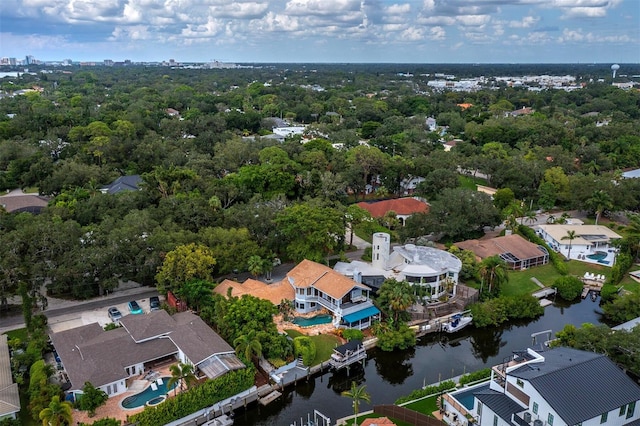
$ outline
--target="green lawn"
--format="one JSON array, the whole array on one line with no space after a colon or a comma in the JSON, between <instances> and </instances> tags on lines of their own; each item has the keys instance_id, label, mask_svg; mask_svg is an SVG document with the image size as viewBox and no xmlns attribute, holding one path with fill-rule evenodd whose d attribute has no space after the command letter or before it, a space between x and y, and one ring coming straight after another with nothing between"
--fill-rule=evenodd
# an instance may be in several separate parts
<instances>
[{"instance_id":1,"label":"green lawn","mask_svg":"<svg viewBox=\"0 0 640 426\"><path fill-rule=\"evenodd\" d=\"M341 340L336 336L332 334L320 334L322 335L308 336L316 344L316 356L312 364L313 365L319 364L328 360L333 352L333 349L341 344ZM304 335L296 330L285 330L288 335L293 338Z\"/></svg>"},{"instance_id":2,"label":"green lawn","mask_svg":"<svg viewBox=\"0 0 640 426\"><path fill-rule=\"evenodd\" d=\"M514 295L527 294L536 291L539 287L530 279L533 277L537 278L540 282L546 286L551 287L553 283L560 275L551 264L535 267L522 271L509 271L509 283L503 286L502 293L508 295ZM590 264L574 260L567 262L569 274L580 277L584 276L584 272L590 272L607 276L611 273L610 268L600 265Z\"/></svg>"},{"instance_id":3,"label":"green lawn","mask_svg":"<svg viewBox=\"0 0 640 426\"><path fill-rule=\"evenodd\" d=\"M477 189L476 185L480 185L487 186L488 182L484 179L478 178L474 178L470 176L463 175L459 175L458 177L461 187L475 191Z\"/></svg>"},{"instance_id":4,"label":"green lawn","mask_svg":"<svg viewBox=\"0 0 640 426\"><path fill-rule=\"evenodd\" d=\"M437 395L436 395L420 400L404 406L404 407L412 410L426 415L431 416L433 412L438 410L437 403Z\"/></svg>"},{"instance_id":5,"label":"green lawn","mask_svg":"<svg viewBox=\"0 0 640 426\"><path fill-rule=\"evenodd\" d=\"M6 332L5 334L7 334L9 340L13 339L18 338L23 342L26 342L28 338L28 333L26 328L20 328L22 329L18 329Z\"/></svg>"}]
</instances>

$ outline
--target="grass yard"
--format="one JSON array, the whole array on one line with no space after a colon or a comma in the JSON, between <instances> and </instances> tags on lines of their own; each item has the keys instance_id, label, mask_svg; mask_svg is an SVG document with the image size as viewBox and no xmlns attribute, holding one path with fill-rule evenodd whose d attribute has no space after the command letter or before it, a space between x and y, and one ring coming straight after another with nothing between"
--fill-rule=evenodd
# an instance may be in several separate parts
<instances>
[{"instance_id":1,"label":"grass yard","mask_svg":"<svg viewBox=\"0 0 640 426\"><path fill-rule=\"evenodd\" d=\"M316 356L312 364L313 365L319 364L328 360L333 352L333 348L342 344L341 340L337 336L330 334L320 334L322 335L308 336L316 344ZM292 338L305 335L298 331L289 329L284 331Z\"/></svg>"},{"instance_id":2,"label":"grass yard","mask_svg":"<svg viewBox=\"0 0 640 426\"><path fill-rule=\"evenodd\" d=\"M524 271L509 271L509 283L503 286L502 293L508 295L513 295L528 294L535 291L539 288L531 279L533 277L537 278L540 282L546 286L551 287L555 281L560 275L551 264L533 267ZM572 260L567 263L569 274L580 277L584 276L584 272L589 272L599 274L609 275L611 271L609 267Z\"/></svg>"},{"instance_id":3,"label":"grass yard","mask_svg":"<svg viewBox=\"0 0 640 426\"><path fill-rule=\"evenodd\" d=\"M474 191L478 190L476 185L480 185L487 186L488 182L484 179L479 178L475 178L471 176L463 175L459 175L458 177L460 184L463 188L469 189Z\"/></svg>"},{"instance_id":4,"label":"grass yard","mask_svg":"<svg viewBox=\"0 0 640 426\"><path fill-rule=\"evenodd\" d=\"M28 338L28 333L26 328L22 328L20 329L12 330L5 333L6 334L7 334L9 340L17 338L22 342L26 342Z\"/></svg>"},{"instance_id":5,"label":"grass yard","mask_svg":"<svg viewBox=\"0 0 640 426\"><path fill-rule=\"evenodd\" d=\"M404 407L423 414L430 416L432 416L432 413L438 410L437 403L437 398L439 398L436 395L420 400L404 406Z\"/></svg>"}]
</instances>

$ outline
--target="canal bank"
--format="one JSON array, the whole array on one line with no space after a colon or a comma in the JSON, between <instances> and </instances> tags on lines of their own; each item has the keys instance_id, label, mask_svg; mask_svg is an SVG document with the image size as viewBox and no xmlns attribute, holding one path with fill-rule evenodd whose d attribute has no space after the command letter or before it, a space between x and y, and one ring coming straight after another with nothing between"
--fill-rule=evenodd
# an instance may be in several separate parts
<instances>
[{"instance_id":1,"label":"canal bank","mask_svg":"<svg viewBox=\"0 0 640 426\"><path fill-rule=\"evenodd\" d=\"M434 383L500 363L514 352L532 345L532 334L549 329L558 332L567 324L579 326L588 322L596 324L600 323L598 303L588 298L572 304L558 301L546 308L544 316L534 320L485 329L467 328L456 334L433 334L422 337L414 348L388 353L375 349L369 350L369 357L362 367L349 371L327 372L299 382L293 387L284 389L280 397L264 407L256 404L236 412L236 424L249 425L291 425L296 419L305 418L316 409L334 420L352 414L351 399L340 396L342 391L349 389L353 380L359 385L366 385L373 404L362 404L361 410L365 411L371 409L373 405L393 403L396 399L430 383Z\"/></svg>"}]
</instances>

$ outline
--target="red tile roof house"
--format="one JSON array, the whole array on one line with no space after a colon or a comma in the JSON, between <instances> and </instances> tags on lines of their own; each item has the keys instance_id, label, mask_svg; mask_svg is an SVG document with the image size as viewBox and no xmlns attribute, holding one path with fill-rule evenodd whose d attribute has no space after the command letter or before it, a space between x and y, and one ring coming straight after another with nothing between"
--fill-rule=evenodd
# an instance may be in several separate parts
<instances>
[{"instance_id":1,"label":"red tile roof house","mask_svg":"<svg viewBox=\"0 0 640 426\"><path fill-rule=\"evenodd\" d=\"M429 210L429 204L416 198L410 197L406 198L402 198L386 200L375 202L361 202L356 205L367 211L375 218L382 218L387 212L391 211L395 212L403 227L404 226L406 219L417 213L427 213Z\"/></svg>"},{"instance_id":2,"label":"red tile roof house","mask_svg":"<svg viewBox=\"0 0 640 426\"><path fill-rule=\"evenodd\" d=\"M164 309L144 315L128 315L119 320L122 327L106 332L98 323L94 323L51 334L51 339L70 382L69 393L80 393L85 382L89 382L107 393L109 397L121 394L127 391L132 378L144 374L145 370L161 362L173 360L193 365L198 377L216 378L229 371L244 368L244 364L238 359L233 348L216 333L198 316L189 312L183 312L170 316Z\"/></svg>"}]
</instances>

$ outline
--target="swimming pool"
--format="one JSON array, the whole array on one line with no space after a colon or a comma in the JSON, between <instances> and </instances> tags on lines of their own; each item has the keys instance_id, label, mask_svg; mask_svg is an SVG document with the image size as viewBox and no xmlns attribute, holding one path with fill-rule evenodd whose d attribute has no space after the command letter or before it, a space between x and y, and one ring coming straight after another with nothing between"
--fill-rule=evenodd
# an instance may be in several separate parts
<instances>
[{"instance_id":1,"label":"swimming pool","mask_svg":"<svg viewBox=\"0 0 640 426\"><path fill-rule=\"evenodd\" d=\"M308 327L316 325L325 324L330 323L333 319L332 315L324 314L320 314L322 315L317 315L309 318L305 318L297 317L293 319L293 323L302 327Z\"/></svg>"},{"instance_id":2,"label":"swimming pool","mask_svg":"<svg viewBox=\"0 0 640 426\"><path fill-rule=\"evenodd\" d=\"M177 386L178 383L174 383L174 385L170 388L167 387L167 384L170 378L171 377L162 377L163 384L157 384L157 389L153 390L151 386L149 386L139 393L128 397L124 399L121 403L122 407L126 409L131 409L140 407L145 405L149 401L166 394Z\"/></svg>"},{"instance_id":3,"label":"swimming pool","mask_svg":"<svg viewBox=\"0 0 640 426\"><path fill-rule=\"evenodd\" d=\"M600 261L605 259L607 256L607 252L597 251L593 254L590 254L586 256L588 258L592 260Z\"/></svg>"},{"instance_id":4,"label":"swimming pool","mask_svg":"<svg viewBox=\"0 0 640 426\"><path fill-rule=\"evenodd\" d=\"M476 387L456 393L453 395L456 400L465 407L469 411L473 410L474 406L474 393L480 392L489 389L489 384L484 385Z\"/></svg>"}]
</instances>

